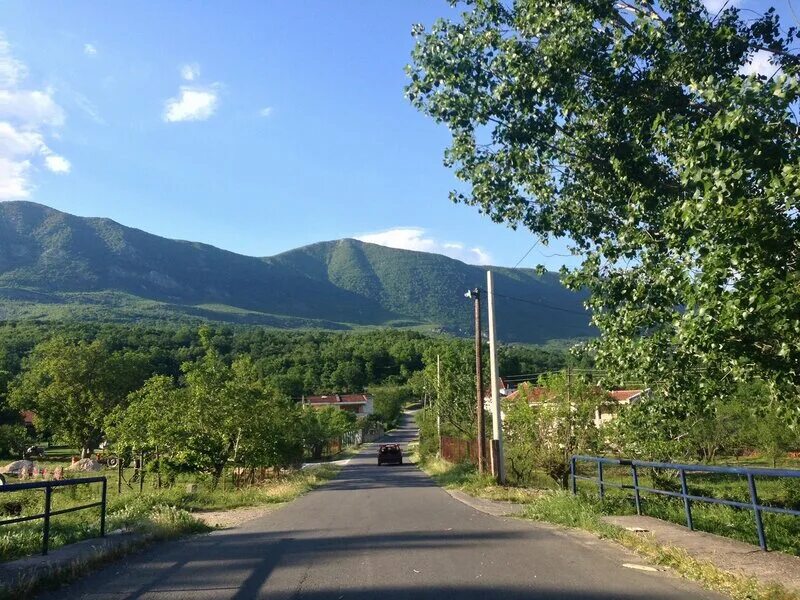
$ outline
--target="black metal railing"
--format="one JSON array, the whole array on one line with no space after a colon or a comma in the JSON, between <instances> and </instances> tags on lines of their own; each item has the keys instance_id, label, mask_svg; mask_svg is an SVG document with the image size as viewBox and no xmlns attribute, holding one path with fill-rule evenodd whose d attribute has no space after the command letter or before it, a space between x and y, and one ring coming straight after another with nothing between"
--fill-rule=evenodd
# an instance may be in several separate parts
<instances>
[{"instance_id":1,"label":"black metal railing","mask_svg":"<svg viewBox=\"0 0 800 600\"><path fill-rule=\"evenodd\" d=\"M87 509L100 507L100 536L105 537L107 497L107 477L89 477L75 479L25 482L0 486L0 498L6 493L37 489L43 489L45 494L44 501L44 512L37 514L17 517L0 521L1 526L42 519L43 525L42 555L48 555L50 534L50 521L51 517ZM102 489L101 500L91 503L52 511L52 496L54 488L91 484L93 483L102 483Z\"/></svg>"},{"instance_id":2,"label":"black metal railing","mask_svg":"<svg viewBox=\"0 0 800 600\"><path fill-rule=\"evenodd\" d=\"M800 516L800 511L788 508L765 505L759 501L755 477L790 478L800 479L800 470L717 466L713 465L667 463L578 455L571 457L570 464L571 487L573 494L577 494L577 480L583 480L597 482L600 499L604 499L606 487L632 490L637 514L642 515L641 492L651 493L659 495L683 499L687 528L694 530L692 514L692 502L700 502L725 505L753 511L755 524L761 549L767 551L767 541L762 516L763 512ZM748 484L749 502L716 498L689 493L686 476L687 473L709 473L745 476ZM681 492L673 491L644 486L639 483L639 468L647 468L677 471L680 479ZM603 465L629 466L631 470L632 485L605 480ZM578 461L597 463L597 477L592 477L577 475L577 465Z\"/></svg>"}]
</instances>

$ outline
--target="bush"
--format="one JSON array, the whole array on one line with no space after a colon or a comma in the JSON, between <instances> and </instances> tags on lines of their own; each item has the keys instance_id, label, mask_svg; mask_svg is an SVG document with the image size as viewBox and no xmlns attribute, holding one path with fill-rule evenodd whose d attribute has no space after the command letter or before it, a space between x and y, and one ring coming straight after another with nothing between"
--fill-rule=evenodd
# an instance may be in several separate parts
<instances>
[{"instance_id":1,"label":"bush","mask_svg":"<svg viewBox=\"0 0 800 600\"><path fill-rule=\"evenodd\" d=\"M30 441L27 434L27 430L22 425L0 425L0 456L5 457L20 457Z\"/></svg>"},{"instance_id":2,"label":"bush","mask_svg":"<svg viewBox=\"0 0 800 600\"><path fill-rule=\"evenodd\" d=\"M419 458L423 461L438 454L439 450L439 444L436 413L434 408L430 407L426 407L416 413L415 419L419 430Z\"/></svg>"}]
</instances>

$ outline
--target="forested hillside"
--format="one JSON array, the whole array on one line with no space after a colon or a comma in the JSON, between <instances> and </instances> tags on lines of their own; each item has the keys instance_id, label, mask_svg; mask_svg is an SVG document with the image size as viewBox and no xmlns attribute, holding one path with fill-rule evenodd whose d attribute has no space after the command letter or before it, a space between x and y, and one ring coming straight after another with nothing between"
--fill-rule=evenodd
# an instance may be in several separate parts
<instances>
[{"instance_id":1,"label":"forested hillside","mask_svg":"<svg viewBox=\"0 0 800 600\"><path fill-rule=\"evenodd\" d=\"M463 295L465 289L485 285L485 269L439 255L387 248L350 239L318 243L268 258L247 257L199 243L166 239L104 219L77 217L29 202L0 203L0 320L48 319L55 320L198 322L204 320L288 328L348 329L379 326L410 327L467 335L471 330L471 307ZM566 290L552 272L539 277L532 270L495 268L499 336L506 341L541 342L592 335L580 296Z\"/></svg>"}]
</instances>

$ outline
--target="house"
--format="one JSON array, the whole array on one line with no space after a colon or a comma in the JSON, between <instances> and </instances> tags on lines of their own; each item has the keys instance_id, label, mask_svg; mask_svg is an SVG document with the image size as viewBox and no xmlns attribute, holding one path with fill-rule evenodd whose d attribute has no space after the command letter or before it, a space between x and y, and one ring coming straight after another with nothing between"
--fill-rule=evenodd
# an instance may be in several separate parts
<instances>
[{"instance_id":1,"label":"house","mask_svg":"<svg viewBox=\"0 0 800 600\"><path fill-rule=\"evenodd\" d=\"M327 406L334 406L340 409L354 413L359 417L365 417L374 413L374 405L372 396L367 394L334 394L330 395L305 396L301 399L303 404L316 408L323 408Z\"/></svg>"},{"instance_id":2,"label":"house","mask_svg":"<svg viewBox=\"0 0 800 600\"><path fill-rule=\"evenodd\" d=\"M622 406L634 404L640 401L650 393L650 388L645 389L613 390L607 392L610 401L598 407L595 413L595 425L599 427L613 420L616 416Z\"/></svg>"},{"instance_id":3,"label":"house","mask_svg":"<svg viewBox=\"0 0 800 600\"><path fill-rule=\"evenodd\" d=\"M602 390L598 386L598 391L603 392L597 395L603 399L595 410L594 422L595 426L600 427L614 419L622 406L633 404L638 402L650 394L650 389L610 390ZM535 386L529 383L524 383L504 397L506 401L515 399L522 393L531 406L545 404L555 397L555 393L544 386Z\"/></svg>"}]
</instances>

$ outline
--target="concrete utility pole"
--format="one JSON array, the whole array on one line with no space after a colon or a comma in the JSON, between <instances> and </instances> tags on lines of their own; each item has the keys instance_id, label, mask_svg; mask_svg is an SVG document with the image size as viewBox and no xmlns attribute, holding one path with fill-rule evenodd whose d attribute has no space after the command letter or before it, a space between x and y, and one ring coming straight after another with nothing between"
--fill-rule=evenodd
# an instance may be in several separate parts
<instances>
[{"instance_id":1,"label":"concrete utility pole","mask_svg":"<svg viewBox=\"0 0 800 600\"><path fill-rule=\"evenodd\" d=\"M505 484L505 471L502 432L502 414L500 405L496 339L496 326L494 308L493 275L492 271L487 271L487 299L489 334L490 364L492 400L493 432L492 447L492 473L500 484Z\"/></svg>"},{"instance_id":2,"label":"concrete utility pole","mask_svg":"<svg viewBox=\"0 0 800 600\"><path fill-rule=\"evenodd\" d=\"M476 366L476 386L477 404L476 408L478 433L477 439L478 445L478 469L481 475L484 471L486 452L484 405L482 372L481 313L480 290L476 288L467 292L465 296L474 300L475 340Z\"/></svg>"}]
</instances>

